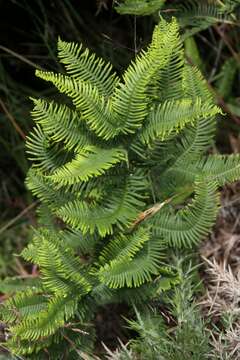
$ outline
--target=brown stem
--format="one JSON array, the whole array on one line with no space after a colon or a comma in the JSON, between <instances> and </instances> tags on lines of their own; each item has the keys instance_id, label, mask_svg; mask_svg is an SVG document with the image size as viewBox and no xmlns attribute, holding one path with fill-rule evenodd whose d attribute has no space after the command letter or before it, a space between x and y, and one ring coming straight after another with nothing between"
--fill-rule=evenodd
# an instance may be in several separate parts
<instances>
[{"instance_id":1,"label":"brown stem","mask_svg":"<svg viewBox=\"0 0 240 360\"><path fill-rule=\"evenodd\" d=\"M3 101L0 98L0 104L6 116L10 121L16 130L25 142L26 137L25 133L23 131L17 123L13 116L8 110Z\"/></svg>"}]
</instances>

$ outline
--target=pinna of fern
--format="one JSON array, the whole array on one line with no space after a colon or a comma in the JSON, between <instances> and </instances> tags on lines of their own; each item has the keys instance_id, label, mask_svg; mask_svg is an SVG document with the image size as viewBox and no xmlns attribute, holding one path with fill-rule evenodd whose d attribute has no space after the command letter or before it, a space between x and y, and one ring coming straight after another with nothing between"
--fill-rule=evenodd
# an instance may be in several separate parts
<instances>
[{"instance_id":1,"label":"pinna of fern","mask_svg":"<svg viewBox=\"0 0 240 360\"><path fill-rule=\"evenodd\" d=\"M240 3L239 0L225 0L221 1L215 0L202 0L200 1L196 0L180 1L178 0L169 2L165 0L120 0L115 2L115 9L119 14L124 15L128 14L129 15L141 16L152 15L157 20L159 16L156 14L161 14L167 21L173 14L177 18L179 25L183 33L182 36L185 38L204 30L218 23L234 24L238 24L238 8Z\"/></svg>"},{"instance_id":2,"label":"pinna of fern","mask_svg":"<svg viewBox=\"0 0 240 360\"><path fill-rule=\"evenodd\" d=\"M173 18L171 22L161 21L155 28L151 44L137 56L120 78L110 65L76 44L58 40L59 58L66 68L66 75L37 71L37 76L52 83L73 102L69 106L42 99L34 99L33 117L37 125L27 139L27 151L33 163L27 178L27 186L42 203L39 213L41 226L35 233L33 240L22 253L25 260L36 264L39 270L39 278L28 286L26 292L18 292L6 301L2 317L9 327L10 337L7 345L12 352L21 355L41 354L41 349L48 348L48 354L54 353L58 343L67 345L61 350L69 357L75 358L78 346L90 348L94 341L93 330L89 324L94 316L97 306L121 300L130 303L138 303L154 297L177 282L178 276L167 260L172 248L192 247L208 233L214 223L218 207L217 187L240 177L239 156L205 156L214 138L215 116L222 111L215 105L206 83L198 70L185 63L182 43L177 22ZM69 341L77 345L69 348Z\"/></svg>"}]
</instances>

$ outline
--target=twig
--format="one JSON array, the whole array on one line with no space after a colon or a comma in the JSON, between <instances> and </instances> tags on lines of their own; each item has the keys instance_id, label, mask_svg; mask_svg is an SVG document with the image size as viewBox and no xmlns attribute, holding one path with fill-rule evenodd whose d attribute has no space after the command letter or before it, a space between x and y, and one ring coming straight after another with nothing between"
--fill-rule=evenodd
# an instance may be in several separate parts
<instances>
[{"instance_id":1,"label":"twig","mask_svg":"<svg viewBox=\"0 0 240 360\"><path fill-rule=\"evenodd\" d=\"M224 33L220 30L218 26L214 26L215 31L217 32L220 37L221 37L225 44L228 48L231 53L238 63L240 63L240 56L236 53L226 36L225 33Z\"/></svg>"},{"instance_id":2,"label":"twig","mask_svg":"<svg viewBox=\"0 0 240 360\"><path fill-rule=\"evenodd\" d=\"M3 101L2 100L1 98L0 100L0 104L6 116L10 121L16 130L22 138L24 140L26 139L26 135L25 134L18 124L17 123L13 116L12 115L8 110Z\"/></svg>"},{"instance_id":3,"label":"twig","mask_svg":"<svg viewBox=\"0 0 240 360\"><path fill-rule=\"evenodd\" d=\"M207 81L211 82L217 70L221 55L221 54L223 47L223 39L221 39L219 43L219 45L217 51L216 57L213 67L211 71L211 73L209 77L209 80Z\"/></svg>"},{"instance_id":4,"label":"twig","mask_svg":"<svg viewBox=\"0 0 240 360\"><path fill-rule=\"evenodd\" d=\"M15 357L15 359L19 359L24 360L24 358L18 355L14 354L12 354L10 353L8 348L6 347L1 343L0 346L1 348L7 351L10 355L14 356L13 360Z\"/></svg>"},{"instance_id":5,"label":"twig","mask_svg":"<svg viewBox=\"0 0 240 360\"><path fill-rule=\"evenodd\" d=\"M29 276L28 272L26 271L21 263L17 257L14 259L16 264L18 268L18 270L20 274L19 278L28 278Z\"/></svg>"},{"instance_id":6,"label":"twig","mask_svg":"<svg viewBox=\"0 0 240 360\"><path fill-rule=\"evenodd\" d=\"M45 69L40 66L29 60L25 57L19 54L12 50L7 48L7 47L0 45L0 50L4 50L2 51L6 52L15 57L26 63L32 67L36 69L36 68L40 70L44 70Z\"/></svg>"},{"instance_id":7,"label":"twig","mask_svg":"<svg viewBox=\"0 0 240 360\"><path fill-rule=\"evenodd\" d=\"M15 218L12 219L6 224L1 228L0 229L0 234L1 234L11 226L17 221L20 219L27 213L36 206L39 202L40 201L35 201L18 214Z\"/></svg>"}]
</instances>

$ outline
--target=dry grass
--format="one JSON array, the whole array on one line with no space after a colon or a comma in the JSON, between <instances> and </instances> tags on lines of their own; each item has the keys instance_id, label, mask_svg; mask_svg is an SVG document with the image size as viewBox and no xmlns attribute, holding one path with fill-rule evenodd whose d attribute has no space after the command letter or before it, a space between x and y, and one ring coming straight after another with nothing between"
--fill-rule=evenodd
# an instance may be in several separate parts
<instances>
[{"instance_id":1,"label":"dry grass","mask_svg":"<svg viewBox=\"0 0 240 360\"><path fill-rule=\"evenodd\" d=\"M240 260L240 183L236 183L225 188L222 192L222 205L215 228L211 235L200 248L200 254L204 261L203 280L206 288L206 292L199 302L207 319L209 320L213 350L211 358L225 360L240 360Z\"/></svg>"}]
</instances>

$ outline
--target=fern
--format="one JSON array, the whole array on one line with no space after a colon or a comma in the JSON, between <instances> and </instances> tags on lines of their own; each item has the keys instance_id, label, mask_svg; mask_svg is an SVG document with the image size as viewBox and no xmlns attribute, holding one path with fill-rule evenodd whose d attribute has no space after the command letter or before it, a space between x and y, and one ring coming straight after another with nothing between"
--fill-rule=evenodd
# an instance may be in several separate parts
<instances>
[{"instance_id":1,"label":"fern","mask_svg":"<svg viewBox=\"0 0 240 360\"><path fill-rule=\"evenodd\" d=\"M170 23L162 19L155 29L151 44L136 57L125 71L121 78L117 76L111 65L74 43L58 42L59 58L66 68L67 74L37 71L38 76L53 83L67 98L66 105L33 98L34 106L32 114L37 125L27 140L27 151L33 163L26 180L27 186L42 204L38 211L40 227L35 230L33 239L22 253L23 259L37 265L39 275L34 284L26 281L23 288L16 287L16 293L3 304L2 319L8 324L10 336L6 346L15 354L34 358L44 356L47 347L49 354L60 360L59 343L66 358L74 357L74 348L69 347L69 342L92 347L94 339L92 321L99 306L121 301L130 304L141 304L157 298L176 285L179 280L178 269L174 268L170 259L174 248L194 247L211 229L217 215L218 205L217 187L236 179L240 176L239 156L214 155L206 156L207 151L213 142L216 124L215 116L222 112L215 104L206 82L197 69L185 63L183 45L179 35L179 26L174 18ZM91 339L87 338L82 329L89 329Z\"/></svg>"},{"instance_id":2,"label":"fern","mask_svg":"<svg viewBox=\"0 0 240 360\"><path fill-rule=\"evenodd\" d=\"M110 168L122 160L126 160L125 152L119 148L113 149L99 149L96 147L86 147L83 152L77 153L74 159L70 162L59 168L51 174L48 178L54 182L59 183L63 185L71 185L78 182L83 181L88 181L92 177L100 176L106 172Z\"/></svg>"},{"instance_id":3,"label":"fern","mask_svg":"<svg viewBox=\"0 0 240 360\"><path fill-rule=\"evenodd\" d=\"M215 220L218 208L218 199L215 192L216 187L215 183L210 182L205 184L199 183L196 184L196 197L192 203L179 211L175 214L171 214L167 213L156 217L156 221L155 230L158 235L163 237L167 242L174 246L182 247L187 246L192 246L193 243L197 243L199 239L204 237L212 226Z\"/></svg>"},{"instance_id":4,"label":"fern","mask_svg":"<svg viewBox=\"0 0 240 360\"><path fill-rule=\"evenodd\" d=\"M139 286L143 284L147 281L151 281L152 277L151 275L158 275L159 273L162 257L161 255L163 246L158 240L159 239L155 239L145 243L140 251L131 260L131 257L127 256L123 259L119 258L113 259L108 265L108 263L99 269L99 273L98 273L100 281L105 284L111 288L117 288L126 286L131 288Z\"/></svg>"},{"instance_id":5,"label":"fern","mask_svg":"<svg viewBox=\"0 0 240 360\"><path fill-rule=\"evenodd\" d=\"M147 121L140 134L140 138L145 142L149 142L150 138L152 140L159 139L164 140L173 132L178 132L188 124L188 123L193 124L195 120L207 117L216 115L219 111L218 107L214 105L205 103L203 106L201 101L198 97L194 103L191 99L187 99L172 101L167 101L160 105L150 113L149 118Z\"/></svg>"},{"instance_id":6,"label":"fern","mask_svg":"<svg viewBox=\"0 0 240 360\"><path fill-rule=\"evenodd\" d=\"M120 186L117 190L113 190L112 194L108 198L104 198L100 204L96 203L88 204L86 201L78 200L66 204L57 211L57 215L74 228L79 229L84 233L88 232L93 233L97 229L100 236L105 236L105 235L113 232L113 225L116 224L120 229L129 226L134 221L143 205L144 205L143 198L141 191L145 190L145 183L141 178L132 176Z\"/></svg>"},{"instance_id":7,"label":"fern","mask_svg":"<svg viewBox=\"0 0 240 360\"><path fill-rule=\"evenodd\" d=\"M161 9L161 8L164 4L165 0L125 0L124 2L119 4L116 8L116 10L119 14L123 14L144 15L149 15Z\"/></svg>"},{"instance_id":8,"label":"fern","mask_svg":"<svg viewBox=\"0 0 240 360\"><path fill-rule=\"evenodd\" d=\"M58 53L60 61L64 64L69 75L78 80L83 80L87 82L91 83L98 88L99 93L104 96L109 96L112 94L115 87L118 84L119 80L118 76L113 71L111 64L103 62L103 59L97 58L94 53L90 55L88 49L82 50L82 45L78 45L74 43L69 43L62 41L60 38L58 41Z\"/></svg>"},{"instance_id":9,"label":"fern","mask_svg":"<svg viewBox=\"0 0 240 360\"><path fill-rule=\"evenodd\" d=\"M63 142L67 150L78 150L82 149L86 146L94 145L94 140L91 135L87 130L83 122L80 118L79 114L71 109L65 105L60 104L56 104L53 102L49 103L43 100L39 99L32 99L34 103L35 107L32 113L35 122L40 124L43 129L45 134L54 142L61 143Z\"/></svg>"}]
</instances>

